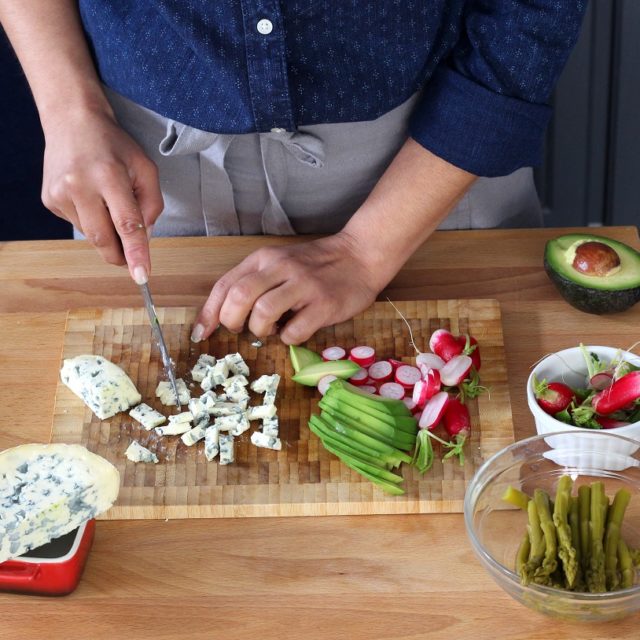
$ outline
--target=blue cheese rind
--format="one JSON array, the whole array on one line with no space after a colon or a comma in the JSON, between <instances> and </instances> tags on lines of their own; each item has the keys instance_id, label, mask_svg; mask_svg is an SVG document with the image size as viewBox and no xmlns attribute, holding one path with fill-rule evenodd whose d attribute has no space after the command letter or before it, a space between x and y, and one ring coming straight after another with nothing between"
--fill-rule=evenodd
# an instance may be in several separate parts
<instances>
[{"instance_id":1,"label":"blue cheese rind","mask_svg":"<svg viewBox=\"0 0 640 640\"><path fill-rule=\"evenodd\" d=\"M83 400L99 419L104 420L122 411L126 411L141 402L141 396L132 381L122 369L103 357L94 355L81 355L74 358L64 360L60 373L61 380L72 391Z\"/></svg>"},{"instance_id":2,"label":"blue cheese rind","mask_svg":"<svg viewBox=\"0 0 640 640\"><path fill-rule=\"evenodd\" d=\"M251 441L255 446L275 450L281 450L282 446L281 441L277 436L272 436L258 431L254 431L251 435Z\"/></svg>"},{"instance_id":3,"label":"blue cheese rind","mask_svg":"<svg viewBox=\"0 0 640 640\"><path fill-rule=\"evenodd\" d=\"M23 554L71 531L87 521L108 510L116 500L120 484L118 471L112 464L79 445L55 444L44 445L27 444L0 452L0 563Z\"/></svg>"},{"instance_id":4,"label":"blue cheese rind","mask_svg":"<svg viewBox=\"0 0 640 640\"><path fill-rule=\"evenodd\" d=\"M234 437L229 434L225 434L219 433L219 463L222 465L226 465L234 462Z\"/></svg>"},{"instance_id":5,"label":"blue cheese rind","mask_svg":"<svg viewBox=\"0 0 640 640\"><path fill-rule=\"evenodd\" d=\"M157 464L159 461L156 454L141 445L137 441L133 440L125 452L126 457L133 462L153 463Z\"/></svg>"},{"instance_id":6,"label":"blue cheese rind","mask_svg":"<svg viewBox=\"0 0 640 640\"><path fill-rule=\"evenodd\" d=\"M146 430L150 430L165 423L167 419L164 415L154 409L145 403L141 403L132 409L129 414L132 418L141 424Z\"/></svg>"}]
</instances>

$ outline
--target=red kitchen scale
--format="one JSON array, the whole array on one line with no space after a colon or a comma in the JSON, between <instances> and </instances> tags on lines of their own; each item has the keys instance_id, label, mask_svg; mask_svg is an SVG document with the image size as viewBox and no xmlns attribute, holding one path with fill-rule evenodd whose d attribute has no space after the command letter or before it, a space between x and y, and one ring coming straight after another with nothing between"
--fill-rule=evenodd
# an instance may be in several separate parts
<instances>
[{"instance_id":1,"label":"red kitchen scale","mask_svg":"<svg viewBox=\"0 0 640 640\"><path fill-rule=\"evenodd\" d=\"M95 520L91 519L76 529L35 549L31 550L16 558L0 563L0 591L56 596L66 595L74 591L80 580L94 538Z\"/></svg>"}]
</instances>

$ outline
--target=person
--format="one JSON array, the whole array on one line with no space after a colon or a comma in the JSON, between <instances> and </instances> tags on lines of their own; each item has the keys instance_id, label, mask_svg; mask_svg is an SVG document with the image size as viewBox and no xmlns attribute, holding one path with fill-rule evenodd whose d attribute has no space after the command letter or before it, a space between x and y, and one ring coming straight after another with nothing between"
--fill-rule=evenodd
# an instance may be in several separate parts
<instances>
[{"instance_id":1,"label":"person","mask_svg":"<svg viewBox=\"0 0 640 640\"><path fill-rule=\"evenodd\" d=\"M38 109L46 140L42 199L53 213L70 221L110 264L127 264L135 282L145 282L150 271L149 235L324 234L321 238L261 248L217 280L193 327L192 340L207 338L220 323L236 333L246 327L259 338L279 332L284 343L301 343L322 327L348 319L371 304L416 249L437 229L541 225L541 215L530 168L540 161L543 134L550 115L549 96L578 35L587 0L441 0L285 1L123 0L115 3L96 0L0 0L0 19L24 69Z\"/></svg>"}]
</instances>

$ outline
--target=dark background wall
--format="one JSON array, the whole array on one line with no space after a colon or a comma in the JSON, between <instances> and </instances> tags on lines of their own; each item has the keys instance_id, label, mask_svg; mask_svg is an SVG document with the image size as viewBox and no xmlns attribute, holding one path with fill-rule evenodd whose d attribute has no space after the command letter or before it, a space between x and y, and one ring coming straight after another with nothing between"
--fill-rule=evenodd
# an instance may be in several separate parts
<instances>
[{"instance_id":1,"label":"dark background wall","mask_svg":"<svg viewBox=\"0 0 640 640\"><path fill-rule=\"evenodd\" d=\"M640 54L640 0L591 0L579 40L553 96L554 116L547 135L545 162L536 172L538 188L546 213L546 226L570 226L628 224L638 225L640 221ZM0 32L0 139L3 143L3 152L0 156L0 240L70 237L70 227L44 209L40 202L43 142L39 121L28 89L14 55L4 36Z\"/></svg>"}]
</instances>

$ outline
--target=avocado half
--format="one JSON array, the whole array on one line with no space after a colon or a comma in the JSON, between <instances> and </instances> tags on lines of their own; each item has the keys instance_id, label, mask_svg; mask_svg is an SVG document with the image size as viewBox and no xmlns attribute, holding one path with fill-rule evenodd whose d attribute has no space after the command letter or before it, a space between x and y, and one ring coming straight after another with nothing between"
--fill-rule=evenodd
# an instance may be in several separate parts
<instances>
[{"instance_id":1,"label":"avocado half","mask_svg":"<svg viewBox=\"0 0 640 640\"><path fill-rule=\"evenodd\" d=\"M609 238L587 234L567 234L548 241L545 248L544 265L546 272L564 299L577 309L588 313L601 314L620 312L630 308L640 300L640 253L628 245Z\"/></svg>"}]
</instances>

